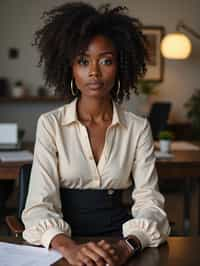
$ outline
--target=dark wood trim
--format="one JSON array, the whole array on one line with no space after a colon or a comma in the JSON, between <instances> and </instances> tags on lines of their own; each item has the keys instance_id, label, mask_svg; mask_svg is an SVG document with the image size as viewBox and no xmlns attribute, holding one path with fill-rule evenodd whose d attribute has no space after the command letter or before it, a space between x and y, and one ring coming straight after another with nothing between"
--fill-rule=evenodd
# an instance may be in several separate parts
<instances>
[{"instance_id":1,"label":"dark wood trim","mask_svg":"<svg viewBox=\"0 0 200 266\"><path fill-rule=\"evenodd\" d=\"M35 102L33 103L40 102L47 102L66 101L66 98L61 96L25 96L23 97L5 97L0 97L0 103L10 103L27 102Z\"/></svg>"}]
</instances>

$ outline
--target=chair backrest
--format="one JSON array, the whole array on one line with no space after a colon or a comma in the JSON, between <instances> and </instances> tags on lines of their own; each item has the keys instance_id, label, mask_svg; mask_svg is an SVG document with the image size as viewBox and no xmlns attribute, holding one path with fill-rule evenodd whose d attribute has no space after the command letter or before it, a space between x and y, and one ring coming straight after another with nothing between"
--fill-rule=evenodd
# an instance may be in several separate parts
<instances>
[{"instance_id":1,"label":"chair backrest","mask_svg":"<svg viewBox=\"0 0 200 266\"><path fill-rule=\"evenodd\" d=\"M25 207L26 200L28 192L28 189L30 177L31 172L32 164L25 164L20 168L19 179L19 183L18 200L18 205L17 216L20 221L21 219L22 212Z\"/></svg>"},{"instance_id":2,"label":"chair backrest","mask_svg":"<svg viewBox=\"0 0 200 266\"><path fill-rule=\"evenodd\" d=\"M158 137L159 132L166 129L169 115L171 108L171 103L169 102L156 102L152 104L148 119L149 119L150 125L151 125L152 133L154 139L157 139Z\"/></svg>"}]
</instances>

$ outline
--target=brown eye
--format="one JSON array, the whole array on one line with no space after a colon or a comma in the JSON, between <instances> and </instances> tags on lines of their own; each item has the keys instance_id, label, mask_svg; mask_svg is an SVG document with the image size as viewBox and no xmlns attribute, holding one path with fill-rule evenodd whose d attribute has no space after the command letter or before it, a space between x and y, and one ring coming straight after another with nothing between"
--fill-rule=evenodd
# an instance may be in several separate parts
<instances>
[{"instance_id":1,"label":"brown eye","mask_svg":"<svg viewBox=\"0 0 200 266\"><path fill-rule=\"evenodd\" d=\"M100 60L100 64L107 65L112 65L113 62L112 59L108 58L103 58Z\"/></svg>"},{"instance_id":2,"label":"brown eye","mask_svg":"<svg viewBox=\"0 0 200 266\"><path fill-rule=\"evenodd\" d=\"M85 66L89 64L89 60L85 57L80 57L78 60L78 64Z\"/></svg>"}]
</instances>

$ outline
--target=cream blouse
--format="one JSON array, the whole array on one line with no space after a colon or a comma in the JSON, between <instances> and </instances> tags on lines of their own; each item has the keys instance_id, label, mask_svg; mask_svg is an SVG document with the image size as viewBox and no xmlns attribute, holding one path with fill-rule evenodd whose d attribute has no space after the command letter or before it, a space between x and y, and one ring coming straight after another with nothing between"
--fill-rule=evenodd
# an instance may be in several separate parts
<instances>
[{"instance_id":1,"label":"cream blouse","mask_svg":"<svg viewBox=\"0 0 200 266\"><path fill-rule=\"evenodd\" d=\"M113 102L113 113L112 122L106 132L105 143L98 165L95 163L86 127L78 120L76 110L77 98L73 102L53 111L43 114L38 121L33 163L28 195L26 205L22 215L22 219L25 226L25 230L23 234L24 239L33 244L49 247L51 240L58 234L63 233L70 237L71 233L70 225L63 219L59 191L60 187L89 189L126 189L132 184L131 175L131 171L134 180L135 186L132 196L134 203L132 207L132 212L133 218L124 223L122 228L124 236L133 235L137 236L141 241L143 248L147 246L156 247L167 238L170 229L165 211L163 210L164 202L163 196L159 193L157 183L158 180L155 165L154 148L149 124L146 119L141 118L129 112L124 111Z\"/></svg>"}]
</instances>

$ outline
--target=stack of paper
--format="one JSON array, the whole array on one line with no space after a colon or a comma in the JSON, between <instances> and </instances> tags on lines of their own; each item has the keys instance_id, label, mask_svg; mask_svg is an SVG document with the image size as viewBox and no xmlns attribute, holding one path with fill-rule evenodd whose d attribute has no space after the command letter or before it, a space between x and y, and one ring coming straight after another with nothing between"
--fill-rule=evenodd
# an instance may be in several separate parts
<instances>
[{"instance_id":1,"label":"stack of paper","mask_svg":"<svg viewBox=\"0 0 200 266\"><path fill-rule=\"evenodd\" d=\"M49 266L51 265L57 261L62 258L62 255L56 251L52 250L49 250L45 248L28 246L26 245L21 245L11 244L4 242L0 242L0 265L3 266L26 266L24 265L31 266Z\"/></svg>"},{"instance_id":2,"label":"stack of paper","mask_svg":"<svg viewBox=\"0 0 200 266\"><path fill-rule=\"evenodd\" d=\"M33 159L33 155L30 151L24 150L20 151L14 151L0 152L0 161L5 162L15 162L28 161L32 161Z\"/></svg>"}]
</instances>

